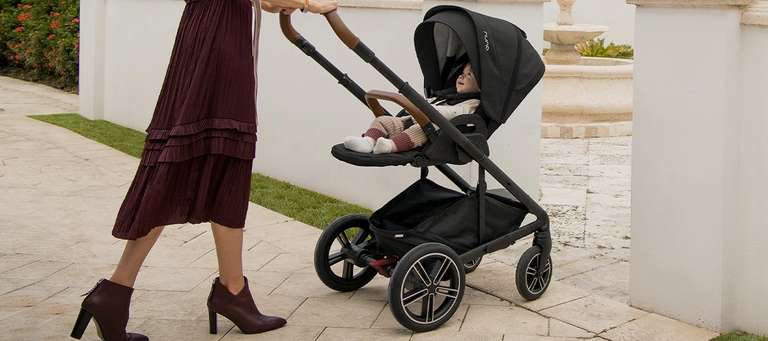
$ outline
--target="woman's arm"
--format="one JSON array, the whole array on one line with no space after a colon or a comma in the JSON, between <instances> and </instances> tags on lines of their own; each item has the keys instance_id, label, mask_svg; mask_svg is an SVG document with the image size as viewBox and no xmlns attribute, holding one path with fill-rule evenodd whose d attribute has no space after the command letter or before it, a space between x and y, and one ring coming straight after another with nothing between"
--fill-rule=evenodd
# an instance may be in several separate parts
<instances>
[{"instance_id":1,"label":"woman's arm","mask_svg":"<svg viewBox=\"0 0 768 341\"><path fill-rule=\"evenodd\" d=\"M337 0L271 0L267 1L261 0L261 8L265 11L272 13L278 13L281 9L289 10L290 12L287 11L286 14L290 14L296 9L303 9L307 3L308 5L308 11L314 13L323 14L334 10L338 7Z\"/></svg>"}]
</instances>

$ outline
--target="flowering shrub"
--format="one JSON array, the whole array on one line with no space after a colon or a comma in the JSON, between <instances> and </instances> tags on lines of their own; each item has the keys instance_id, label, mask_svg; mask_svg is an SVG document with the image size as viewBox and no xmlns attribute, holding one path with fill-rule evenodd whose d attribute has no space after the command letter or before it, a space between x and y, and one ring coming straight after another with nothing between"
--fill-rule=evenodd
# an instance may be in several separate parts
<instances>
[{"instance_id":1,"label":"flowering shrub","mask_svg":"<svg viewBox=\"0 0 768 341\"><path fill-rule=\"evenodd\" d=\"M22 69L24 73L33 77L54 78L59 88L77 88L78 78L79 35L79 0L0 0L0 67Z\"/></svg>"}]
</instances>

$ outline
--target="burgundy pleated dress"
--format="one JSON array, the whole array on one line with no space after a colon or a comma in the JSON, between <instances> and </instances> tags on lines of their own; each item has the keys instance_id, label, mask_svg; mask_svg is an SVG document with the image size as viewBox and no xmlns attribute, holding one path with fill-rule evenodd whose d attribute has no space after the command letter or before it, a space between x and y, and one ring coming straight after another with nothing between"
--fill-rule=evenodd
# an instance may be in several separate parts
<instances>
[{"instance_id":1,"label":"burgundy pleated dress","mask_svg":"<svg viewBox=\"0 0 768 341\"><path fill-rule=\"evenodd\" d=\"M152 228L171 224L213 222L232 228L244 228L256 138L256 87L255 62L260 10L255 12L251 0L188 0L182 16L167 72L150 125L139 167L118 214L112 233L117 238L134 240L147 235Z\"/></svg>"}]
</instances>

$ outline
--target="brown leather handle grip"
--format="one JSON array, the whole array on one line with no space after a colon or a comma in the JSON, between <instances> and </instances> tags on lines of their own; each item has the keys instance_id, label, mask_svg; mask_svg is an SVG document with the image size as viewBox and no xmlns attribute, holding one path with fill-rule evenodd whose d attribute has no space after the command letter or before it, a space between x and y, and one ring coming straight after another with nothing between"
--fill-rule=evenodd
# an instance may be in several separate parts
<instances>
[{"instance_id":1,"label":"brown leather handle grip","mask_svg":"<svg viewBox=\"0 0 768 341\"><path fill-rule=\"evenodd\" d=\"M407 111L414 119L422 127L431 122L427 116L424 113L402 94L378 90L372 90L367 92L365 96L366 101L376 117L384 115L383 109L378 101L379 99L393 102L399 105Z\"/></svg>"},{"instance_id":2,"label":"brown leather handle grip","mask_svg":"<svg viewBox=\"0 0 768 341\"><path fill-rule=\"evenodd\" d=\"M295 43L301 36L294 28L291 23L290 15L282 12L284 11L280 11L279 16L280 27L284 35L291 43Z\"/></svg>"},{"instance_id":3,"label":"brown leather handle grip","mask_svg":"<svg viewBox=\"0 0 768 341\"><path fill-rule=\"evenodd\" d=\"M357 46L360 40L356 35L351 32L341 19L337 11L338 10L334 10L324 14L326 18L333 30L340 39L348 48L353 49Z\"/></svg>"}]
</instances>

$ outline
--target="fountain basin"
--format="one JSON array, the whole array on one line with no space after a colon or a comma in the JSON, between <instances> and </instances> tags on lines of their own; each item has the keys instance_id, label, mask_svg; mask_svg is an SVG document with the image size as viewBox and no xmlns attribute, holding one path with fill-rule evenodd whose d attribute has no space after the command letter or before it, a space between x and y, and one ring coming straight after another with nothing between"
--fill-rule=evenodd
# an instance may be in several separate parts
<instances>
[{"instance_id":1,"label":"fountain basin","mask_svg":"<svg viewBox=\"0 0 768 341\"><path fill-rule=\"evenodd\" d=\"M606 26L601 25L585 24L561 25L551 22L544 25L544 40L552 43L568 45L572 46L576 44L590 40L597 37L610 29Z\"/></svg>"},{"instance_id":2,"label":"fountain basin","mask_svg":"<svg viewBox=\"0 0 768 341\"><path fill-rule=\"evenodd\" d=\"M576 65L547 65L542 81L542 138L573 138L606 137L631 135L632 119L632 101L633 61L620 59L583 57Z\"/></svg>"}]
</instances>

